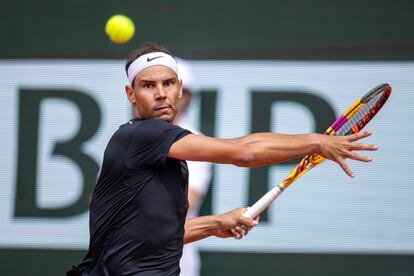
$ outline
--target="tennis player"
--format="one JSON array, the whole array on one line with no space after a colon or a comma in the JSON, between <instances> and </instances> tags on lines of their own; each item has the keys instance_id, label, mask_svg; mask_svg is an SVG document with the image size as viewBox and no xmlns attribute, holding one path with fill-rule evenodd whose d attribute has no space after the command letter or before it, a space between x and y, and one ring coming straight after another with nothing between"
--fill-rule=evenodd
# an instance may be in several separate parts
<instances>
[{"instance_id":1,"label":"tennis player","mask_svg":"<svg viewBox=\"0 0 414 276\"><path fill-rule=\"evenodd\" d=\"M244 233L244 228L250 230L257 222L242 216L244 209L240 208L221 215L208 216L185 220L188 206L187 195L188 172L185 160L215 162L247 167L263 166L307 155L314 152L338 163L349 176L353 175L344 160L350 158L368 163L371 158L357 154L353 150L376 150L374 145L354 142L366 137L372 133L364 132L348 136L328 136L316 134L294 135L285 135L273 133L258 133L232 139L212 138L194 134L172 123L177 112L177 103L182 91L182 83L177 76L177 62L165 47L155 43L147 43L136 51L126 64L127 75L129 82L125 89L127 97L134 107L135 117L120 127L111 138L105 151L101 172L94 190L90 207L90 243L88 252L83 261L71 270L67 275L180 275L179 261L182 253L183 243L193 242L211 236L240 238Z\"/></svg>"}]
</instances>

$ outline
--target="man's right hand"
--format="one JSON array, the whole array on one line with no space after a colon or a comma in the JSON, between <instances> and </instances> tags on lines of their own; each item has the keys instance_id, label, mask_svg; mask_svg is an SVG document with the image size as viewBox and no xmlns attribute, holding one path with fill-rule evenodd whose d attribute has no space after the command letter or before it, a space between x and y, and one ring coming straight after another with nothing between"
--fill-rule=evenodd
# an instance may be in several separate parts
<instances>
[{"instance_id":1,"label":"man's right hand","mask_svg":"<svg viewBox=\"0 0 414 276\"><path fill-rule=\"evenodd\" d=\"M216 231L214 235L217 237L224 238L233 237L237 239L241 239L249 231L259 223L259 217L255 218L254 220L246 217L242 214L248 209L246 208L239 208L217 216L218 218L220 226Z\"/></svg>"}]
</instances>

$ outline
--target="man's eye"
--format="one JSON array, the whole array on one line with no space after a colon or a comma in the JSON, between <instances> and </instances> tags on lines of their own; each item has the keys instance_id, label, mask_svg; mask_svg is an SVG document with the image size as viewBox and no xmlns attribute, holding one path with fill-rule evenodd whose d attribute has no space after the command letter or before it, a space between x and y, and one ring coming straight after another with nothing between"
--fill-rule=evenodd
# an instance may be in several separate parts
<instances>
[{"instance_id":1,"label":"man's eye","mask_svg":"<svg viewBox=\"0 0 414 276\"><path fill-rule=\"evenodd\" d=\"M174 81L170 80L169 80L165 82L165 86L170 86L174 85Z\"/></svg>"},{"instance_id":2,"label":"man's eye","mask_svg":"<svg viewBox=\"0 0 414 276\"><path fill-rule=\"evenodd\" d=\"M151 88L154 86L152 84L146 83L145 85L144 83L144 88Z\"/></svg>"}]
</instances>

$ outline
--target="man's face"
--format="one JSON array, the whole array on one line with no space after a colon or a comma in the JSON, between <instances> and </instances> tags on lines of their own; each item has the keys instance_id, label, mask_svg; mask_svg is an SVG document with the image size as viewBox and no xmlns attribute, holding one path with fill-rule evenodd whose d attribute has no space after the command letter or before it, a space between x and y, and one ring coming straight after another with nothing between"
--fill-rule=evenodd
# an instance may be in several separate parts
<instances>
[{"instance_id":1,"label":"man's face","mask_svg":"<svg viewBox=\"0 0 414 276\"><path fill-rule=\"evenodd\" d=\"M134 84L134 88L127 85L126 88L126 92L129 100L134 106L136 115L140 118L145 119L161 119L170 122L172 122L177 112L177 104L178 100L181 96L182 90L182 86L181 81L179 81L175 72L166 66L158 65L154 65L143 70L135 77Z\"/></svg>"}]
</instances>

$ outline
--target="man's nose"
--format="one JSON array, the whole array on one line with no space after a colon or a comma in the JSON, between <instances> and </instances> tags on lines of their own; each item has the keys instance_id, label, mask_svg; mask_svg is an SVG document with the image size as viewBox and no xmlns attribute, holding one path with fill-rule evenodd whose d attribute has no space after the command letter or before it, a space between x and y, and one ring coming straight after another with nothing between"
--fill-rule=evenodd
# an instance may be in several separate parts
<instances>
[{"instance_id":1,"label":"man's nose","mask_svg":"<svg viewBox=\"0 0 414 276\"><path fill-rule=\"evenodd\" d=\"M156 93L155 95L156 99L161 99L166 98L166 94L162 85L158 85L160 86L157 86Z\"/></svg>"}]
</instances>

